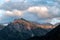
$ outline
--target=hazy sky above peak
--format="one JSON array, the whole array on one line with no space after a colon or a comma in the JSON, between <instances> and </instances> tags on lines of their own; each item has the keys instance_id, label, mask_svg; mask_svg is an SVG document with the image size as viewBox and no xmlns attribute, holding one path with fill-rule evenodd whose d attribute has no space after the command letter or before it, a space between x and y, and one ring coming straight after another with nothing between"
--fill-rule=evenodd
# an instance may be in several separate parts
<instances>
[{"instance_id":1,"label":"hazy sky above peak","mask_svg":"<svg viewBox=\"0 0 60 40\"><path fill-rule=\"evenodd\" d=\"M57 19L60 18L60 7L59 3L60 5L60 0L0 0L0 23L7 23L13 21L15 19L19 18L23 18L30 21L33 21L41 23L51 22L51 20L55 19L53 18L57 18ZM53 21L52 23L54 23ZM59 19L59 20L60 20L60 19Z\"/></svg>"}]
</instances>

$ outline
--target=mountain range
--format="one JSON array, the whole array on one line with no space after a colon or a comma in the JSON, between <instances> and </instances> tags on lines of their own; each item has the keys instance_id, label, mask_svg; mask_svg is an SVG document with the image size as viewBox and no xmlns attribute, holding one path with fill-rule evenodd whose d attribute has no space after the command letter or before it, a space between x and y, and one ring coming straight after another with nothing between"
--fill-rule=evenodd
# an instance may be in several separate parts
<instances>
[{"instance_id":1,"label":"mountain range","mask_svg":"<svg viewBox=\"0 0 60 40\"><path fill-rule=\"evenodd\" d=\"M37 24L33 22L28 21L22 18L20 19L16 19L12 22L10 23L2 29L0 31L0 40L26 40L31 37L37 36L41 36L40 37L44 35L46 35L46 33L47 33L54 28L54 26L50 24L49 25L41 24ZM1 27L1 26L0 25L0 27Z\"/></svg>"}]
</instances>

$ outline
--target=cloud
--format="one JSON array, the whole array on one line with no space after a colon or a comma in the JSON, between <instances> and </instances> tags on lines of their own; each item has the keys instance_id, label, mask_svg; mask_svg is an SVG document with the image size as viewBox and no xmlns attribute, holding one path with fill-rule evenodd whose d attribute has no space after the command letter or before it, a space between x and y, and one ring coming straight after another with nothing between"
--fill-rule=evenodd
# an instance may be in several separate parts
<instances>
[{"instance_id":1,"label":"cloud","mask_svg":"<svg viewBox=\"0 0 60 40\"><path fill-rule=\"evenodd\" d=\"M0 9L9 10L15 10L13 9L21 10L25 10L29 7L32 6L26 3L20 2L6 2L8 3L4 3L1 7L0 5Z\"/></svg>"},{"instance_id":2,"label":"cloud","mask_svg":"<svg viewBox=\"0 0 60 40\"><path fill-rule=\"evenodd\" d=\"M49 22L54 25L58 23L60 23L60 20L58 18L54 18Z\"/></svg>"},{"instance_id":3,"label":"cloud","mask_svg":"<svg viewBox=\"0 0 60 40\"><path fill-rule=\"evenodd\" d=\"M49 7L49 13L51 16L52 17L60 17L60 8L55 6L51 6L53 7Z\"/></svg>"},{"instance_id":4,"label":"cloud","mask_svg":"<svg viewBox=\"0 0 60 40\"><path fill-rule=\"evenodd\" d=\"M3 4L0 8L0 9L11 10L16 9L21 10L25 10L32 6L51 6L55 5L55 6L59 5L59 3L54 1L55 0L10 0L12 1L7 0L5 0L10 2L8 2Z\"/></svg>"},{"instance_id":5,"label":"cloud","mask_svg":"<svg viewBox=\"0 0 60 40\"><path fill-rule=\"evenodd\" d=\"M17 1L13 0L12 1L10 0L6 0L6 4L5 2L1 7L0 5L0 9L6 10L3 15L3 20L7 20L11 19L9 20L22 17L26 19L34 21L39 21L37 22L41 21L44 22L45 19L46 22L49 21L51 20L49 19L56 18L60 17L60 9L59 0L15 0ZM15 9L16 9L16 10L15 11Z\"/></svg>"},{"instance_id":6,"label":"cloud","mask_svg":"<svg viewBox=\"0 0 60 40\"><path fill-rule=\"evenodd\" d=\"M1 11L4 13L3 14L1 13L2 16L0 18L0 23L6 23L11 22L15 19L21 18L21 17L23 14L23 12L18 10L9 11L5 10ZM5 12L3 12L3 11L4 11Z\"/></svg>"},{"instance_id":7,"label":"cloud","mask_svg":"<svg viewBox=\"0 0 60 40\"><path fill-rule=\"evenodd\" d=\"M11 0L5 0L5 2L9 2Z\"/></svg>"},{"instance_id":8,"label":"cloud","mask_svg":"<svg viewBox=\"0 0 60 40\"><path fill-rule=\"evenodd\" d=\"M47 7L41 6L43 7L35 6L37 7L33 6L35 7L31 7L27 10L30 11L35 12L36 11L42 13L48 11Z\"/></svg>"},{"instance_id":9,"label":"cloud","mask_svg":"<svg viewBox=\"0 0 60 40\"><path fill-rule=\"evenodd\" d=\"M37 15L43 18L45 18L49 17L48 10L48 8L44 6L39 6L41 7L38 6L34 7L36 6L28 8L28 11L31 12L36 12Z\"/></svg>"},{"instance_id":10,"label":"cloud","mask_svg":"<svg viewBox=\"0 0 60 40\"><path fill-rule=\"evenodd\" d=\"M7 16L22 16L23 12L22 14L22 11L16 10L12 10L14 11L6 11L4 15Z\"/></svg>"},{"instance_id":11,"label":"cloud","mask_svg":"<svg viewBox=\"0 0 60 40\"><path fill-rule=\"evenodd\" d=\"M23 18L27 20L37 22L43 19L39 19L42 17L38 17L36 14L38 13L30 12L28 10L22 11L18 10L6 11L8 10L4 11L4 12L1 18L0 23L2 22L3 23L7 23L13 21L15 19L19 18Z\"/></svg>"},{"instance_id":12,"label":"cloud","mask_svg":"<svg viewBox=\"0 0 60 40\"><path fill-rule=\"evenodd\" d=\"M49 18L60 17L60 8L55 6L31 6L33 7L29 7L27 10L27 11L36 13L39 17L44 18Z\"/></svg>"},{"instance_id":13,"label":"cloud","mask_svg":"<svg viewBox=\"0 0 60 40\"><path fill-rule=\"evenodd\" d=\"M23 12L22 18L23 18L30 21L37 21L39 18L36 14L32 12L24 11L24 14Z\"/></svg>"}]
</instances>

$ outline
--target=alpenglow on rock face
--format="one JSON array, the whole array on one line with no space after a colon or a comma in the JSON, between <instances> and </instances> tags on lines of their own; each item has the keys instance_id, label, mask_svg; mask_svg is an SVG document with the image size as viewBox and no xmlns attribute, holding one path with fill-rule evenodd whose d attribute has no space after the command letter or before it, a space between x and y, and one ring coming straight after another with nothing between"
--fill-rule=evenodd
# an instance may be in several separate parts
<instances>
[{"instance_id":1,"label":"alpenglow on rock face","mask_svg":"<svg viewBox=\"0 0 60 40\"><path fill-rule=\"evenodd\" d=\"M45 35L41 37L36 36L29 39L27 40L60 40L60 23L57 27L56 25L56 28L55 28L49 32Z\"/></svg>"},{"instance_id":2,"label":"alpenglow on rock face","mask_svg":"<svg viewBox=\"0 0 60 40\"><path fill-rule=\"evenodd\" d=\"M44 29L40 27L39 27L35 24L26 20L21 18L22 19L14 20L15 21L9 24L4 28L0 31L0 40L25 40L31 37L36 36L42 36L46 34L48 32L49 32L50 29Z\"/></svg>"}]
</instances>

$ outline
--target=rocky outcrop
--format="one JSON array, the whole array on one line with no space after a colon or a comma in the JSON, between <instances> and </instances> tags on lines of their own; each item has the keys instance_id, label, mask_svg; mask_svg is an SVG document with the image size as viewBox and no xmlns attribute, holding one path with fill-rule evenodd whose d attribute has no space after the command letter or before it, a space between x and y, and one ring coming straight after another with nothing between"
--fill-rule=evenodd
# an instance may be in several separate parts
<instances>
[{"instance_id":1,"label":"rocky outcrop","mask_svg":"<svg viewBox=\"0 0 60 40\"><path fill-rule=\"evenodd\" d=\"M60 25L58 25L58 26L49 32L45 35L41 37L36 36L29 39L27 40L60 40Z\"/></svg>"}]
</instances>

